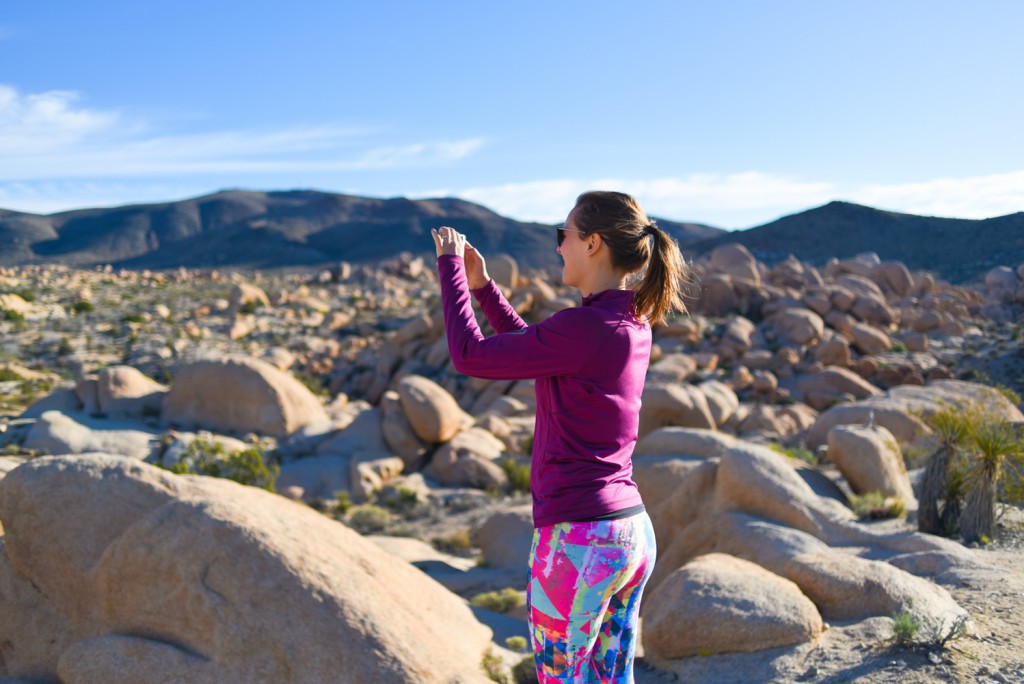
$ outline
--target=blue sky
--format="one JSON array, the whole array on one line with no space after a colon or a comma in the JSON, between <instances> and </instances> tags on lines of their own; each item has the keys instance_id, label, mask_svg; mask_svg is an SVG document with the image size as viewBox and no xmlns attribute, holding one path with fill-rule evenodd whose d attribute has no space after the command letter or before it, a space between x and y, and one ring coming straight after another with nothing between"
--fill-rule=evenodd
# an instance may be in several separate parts
<instances>
[{"instance_id":1,"label":"blue sky","mask_svg":"<svg viewBox=\"0 0 1024 684\"><path fill-rule=\"evenodd\" d=\"M231 187L264 190L302 188L386 197L459 196L519 219L559 222L579 192L595 187L622 189L637 195L652 215L745 229L837 198L910 213L979 218L1024 211L1024 3L1012 0L969 3L944 1L778 2L576 2L277 2L215 3L184 0L57 2L0 4L0 207L37 212L185 198Z\"/></svg>"}]
</instances>

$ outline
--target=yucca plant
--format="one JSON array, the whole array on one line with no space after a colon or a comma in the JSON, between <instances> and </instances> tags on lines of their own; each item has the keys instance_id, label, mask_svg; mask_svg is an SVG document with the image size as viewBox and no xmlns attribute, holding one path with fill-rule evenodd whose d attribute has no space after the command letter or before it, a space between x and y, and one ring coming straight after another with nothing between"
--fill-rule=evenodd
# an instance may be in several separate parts
<instances>
[{"instance_id":1,"label":"yucca plant","mask_svg":"<svg viewBox=\"0 0 1024 684\"><path fill-rule=\"evenodd\" d=\"M949 537L956 537L959 532L960 517L963 505L963 501L968 485L968 470L967 455L961 452L955 463L951 464L947 472L946 487L943 497L940 518L943 534Z\"/></svg>"},{"instance_id":2,"label":"yucca plant","mask_svg":"<svg viewBox=\"0 0 1024 684\"><path fill-rule=\"evenodd\" d=\"M926 418L927 424L934 430L938 443L937 448L930 455L923 475L919 499L918 520L918 527L920 531L932 534L942 534L947 532L947 516L943 514L946 510L952 511L959 508L959 501L953 501L951 506L949 482L950 465L963 445L967 431L968 413L958 408L948 406ZM940 499L946 503L940 513Z\"/></svg>"},{"instance_id":3,"label":"yucca plant","mask_svg":"<svg viewBox=\"0 0 1024 684\"><path fill-rule=\"evenodd\" d=\"M1003 420L989 417L974 424L969 431L970 442L974 451L972 464L968 475L969 484L960 521L960 532L965 543L980 542L994 538L997 488L1006 464L1021 458L1024 447L1013 426Z\"/></svg>"}]
</instances>

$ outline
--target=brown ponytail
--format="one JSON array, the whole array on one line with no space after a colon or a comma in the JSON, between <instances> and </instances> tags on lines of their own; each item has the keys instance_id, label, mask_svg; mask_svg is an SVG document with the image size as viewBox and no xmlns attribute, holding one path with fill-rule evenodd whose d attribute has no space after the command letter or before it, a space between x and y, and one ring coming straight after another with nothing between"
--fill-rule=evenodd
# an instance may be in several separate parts
<instances>
[{"instance_id":1,"label":"brown ponytail","mask_svg":"<svg viewBox=\"0 0 1024 684\"><path fill-rule=\"evenodd\" d=\"M635 198L624 193L608 191L589 191L577 197L575 223L584 234L598 233L610 249L613 267L628 273L644 272L639 284L635 288L634 306L637 316L645 318L652 324L662 323L672 310L685 311L682 295L682 284L686 277L684 261L677 242L650 220Z\"/></svg>"}]
</instances>

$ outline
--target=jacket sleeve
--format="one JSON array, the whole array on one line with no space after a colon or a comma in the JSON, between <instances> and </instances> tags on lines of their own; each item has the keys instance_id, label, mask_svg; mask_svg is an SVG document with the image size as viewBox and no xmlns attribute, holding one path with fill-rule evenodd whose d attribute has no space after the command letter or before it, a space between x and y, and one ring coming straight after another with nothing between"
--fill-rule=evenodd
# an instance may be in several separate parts
<instances>
[{"instance_id":1,"label":"jacket sleeve","mask_svg":"<svg viewBox=\"0 0 1024 684\"><path fill-rule=\"evenodd\" d=\"M483 312L493 329L498 333L518 332L528 327L504 296L492 279L484 287L470 291L480 305Z\"/></svg>"},{"instance_id":2,"label":"jacket sleeve","mask_svg":"<svg viewBox=\"0 0 1024 684\"><path fill-rule=\"evenodd\" d=\"M447 339L452 362L458 372L474 377L496 380L530 379L577 373L585 366L610 334L599 318L580 308L561 311L539 324L525 327L515 332L501 333L485 339L473 313L463 259L454 255L443 255L437 258Z\"/></svg>"}]
</instances>

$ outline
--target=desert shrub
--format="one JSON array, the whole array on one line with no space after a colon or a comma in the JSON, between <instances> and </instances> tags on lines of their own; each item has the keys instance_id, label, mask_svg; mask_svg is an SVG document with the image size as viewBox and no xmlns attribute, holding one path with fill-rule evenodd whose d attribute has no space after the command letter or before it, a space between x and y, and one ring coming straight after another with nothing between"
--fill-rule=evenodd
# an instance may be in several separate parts
<instances>
[{"instance_id":1,"label":"desert shrub","mask_svg":"<svg viewBox=\"0 0 1024 684\"><path fill-rule=\"evenodd\" d=\"M19 382L23 380L23 377L16 372L8 368L0 368L0 382L10 382L17 381Z\"/></svg>"},{"instance_id":2,"label":"desert shrub","mask_svg":"<svg viewBox=\"0 0 1024 684\"><path fill-rule=\"evenodd\" d=\"M95 306L88 300L76 300L71 306L72 313L78 315L76 314L90 313L95 311Z\"/></svg>"},{"instance_id":3,"label":"desert shrub","mask_svg":"<svg viewBox=\"0 0 1024 684\"><path fill-rule=\"evenodd\" d=\"M445 537L433 538L430 543L439 551L453 555L466 556L473 546L471 536L468 529L460 529Z\"/></svg>"},{"instance_id":4,"label":"desert shrub","mask_svg":"<svg viewBox=\"0 0 1024 684\"><path fill-rule=\"evenodd\" d=\"M1021 396L1011 388L1000 385L999 384L996 388L1008 401L1014 405L1019 407L1022 402Z\"/></svg>"},{"instance_id":5,"label":"desert shrub","mask_svg":"<svg viewBox=\"0 0 1024 684\"><path fill-rule=\"evenodd\" d=\"M320 376L315 375L305 370L293 371L293 376L316 396L329 399L330 393L323 380Z\"/></svg>"},{"instance_id":6,"label":"desert shrub","mask_svg":"<svg viewBox=\"0 0 1024 684\"><path fill-rule=\"evenodd\" d=\"M197 438L189 444L180 461L169 469L177 474L192 474L224 478L246 485L259 487L271 492L275 492L275 482L280 470L276 463L269 462L262 450L254 446L228 454L222 442Z\"/></svg>"},{"instance_id":7,"label":"desert shrub","mask_svg":"<svg viewBox=\"0 0 1024 684\"><path fill-rule=\"evenodd\" d=\"M509 680L506 674L504 660L499 656L488 652L483 655L481 662L481 667L488 679L499 684L509 684Z\"/></svg>"},{"instance_id":8,"label":"desert shrub","mask_svg":"<svg viewBox=\"0 0 1024 684\"><path fill-rule=\"evenodd\" d=\"M398 487L386 486L379 492L378 501L393 511L407 518L414 517L421 509L426 507L416 490L407 486L399 485Z\"/></svg>"},{"instance_id":9,"label":"desert shrub","mask_svg":"<svg viewBox=\"0 0 1024 684\"><path fill-rule=\"evenodd\" d=\"M905 505L900 497L886 497L881 492L875 491L860 495L853 495L850 500L853 510L859 519L886 519L900 517L905 513Z\"/></svg>"},{"instance_id":10,"label":"desert shrub","mask_svg":"<svg viewBox=\"0 0 1024 684\"><path fill-rule=\"evenodd\" d=\"M59 356L66 356L74 352L74 348L67 336L63 336L60 341L56 350L56 354Z\"/></svg>"},{"instance_id":11,"label":"desert shrub","mask_svg":"<svg viewBox=\"0 0 1024 684\"><path fill-rule=\"evenodd\" d=\"M535 659L533 655L527 655L514 665L511 671L515 684L535 684L539 681L538 679Z\"/></svg>"},{"instance_id":12,"label":"desert shrub","mask_svg":"<svg viewBox=\"0 0 1024 684\"><path fill-rule=\"evenodd\" d=\"M505 458L498 463L507 476L510 487L514 492L530 492L530 462L523 463L514 458Z\"/></svg>"},{"instance_id":13,"label":"desert shrub","mask_svg":"<svg viewBox=\"0 0 1024 684\"><path fill-rule=\"evenodd\" d=\"M353 505L350 492L343 490L338 492L337 492L334 503L336 512L341 515L346 515Z\"/></svg>"},{"instance_id":14,"label":"desert shrub","mask_svg":"<svg viewBox=\"0 0 1024 684\"><path fill-rule=\"evenodd\" d=\"M997 418L984 413L981 418L971 424L968 432L971 449L968 453L969 463L967 474L968 485L960 518L960 531L965 542L977 542L995 538L996 508L1000 483L1008 470L1019 478L1024 460L1024 443L1013 426L1001 418Z\"/></svg>"},{"instance_id":15,"label":"desert shrub","mask_svg":"<svg viewBox=\"0 0 1024 684\"><path fill-rule=\"evenodd\" d=\"M240 313L245 314L253 314L263 305L259 300L251 299L246 301L241 305L239 309Z\"/></svg>"},{"instance_id":16,"label":"desert shrub","mask_svg":"<svg viewBox=\"0 0 1024 684\"><path fill-rule=\"evenodd\" d=\"M386 529L391 519L391 514L384 508L371 504L367 504L356 507L351 511L347 521L351 527L361 534L374 534L382 532Z\"/></svg>"},{"instance_id":17,"label":"desert shrub","mask_svg":"<svg viewBox=\"0 0 1024 684\"><path fill-rule=\"evenodd\" d=\"M895 614L891 617L893 636L897 645L905 647L912 645L921 627L920 623L909 610L904 609L900 612Z\"/></svg>"},{"instance_id":18,"label":"desert shrub","mask_svg":"<svg viewBox=\"0 0 1024 684\"><path fill-rule=\"evenodd\" d=\"M785 447L775 442L768 444L771 449L790 458L802 461L815 466L819 464L819 460L815 452L805 447L800 446L792 447Z\"/></svg>"},{"instance_id":19,"label":"desert shrub","mask_svg":"<svg viewBox=\"0 0 1024 684\"><path fill-rule=\"evenodd\" d=\"M6 290L1 294L13 294L18 296L25 301L31 303L36 301L36 295L34 291L28 288L17 289Z\"/></svg>"},{"instance_id":20,"label":"desert shrub","mask_svg":"<svg viewBox=\"0 0 1024 684\"><path fill-rule=\"evenodd\" d=\"M470 599L470 603L476 607L500 613L505 613L521 606L525 604L525 593L510 587L507 587L499 591L486 592L478 594Z\"/></svg>"},{"instance_id":21,"label":"desert shrub","mask_svg":"<svg viewBox=\"0 0 1024 684\"><path fill-rule=\"evenodd\" d=\"M963 448L967 432L968 420L964 411L954 407L944 405L942 409L924 418L927 425L932 428L938 440L937 446L928 457L922 480L919 500L918 529L923 532L934 534L940 534L947 531L950 526L956 527L956 521L953 517L959 518L959 496L950 497L949 481L951 466Z\"/></svg>"},{"instance_id":22,"label":"desert shrub","mask_svg":"<svg viewBox=\"0 0 1024 684\"><path fill-rule=\"evenodd\" d=\"M145 315L136 312L125 315L122 319L122 321L128 323L141 324L146 322Z\"/></svg>"},{"instance_id":23,"label":"desert shrub","mask_svg":"<svg viewBox=\"0 0 1024 684\"><path fill-rule=\"evenodd\" d=\"M928 619L923 619L922 633L931 649L938 650L944 650L948 642L962 637L967 634L967 624L969 617L966 613L954 619L948 626L943 618L938 622Z\"/></svg>"},{"instance_id":24,"label":"desert shrub","mask_svg":"<svg viewBox=\"0 0 1024 684\"><path fill-rule=\"evenodd\" d=\"M23 314L17 311L5 309L3 313L3 320L17 323L21 322L21 323L25 322L25 318Z\"/></svg>"},{"instance_id":25,"label":"desert shrub","mask_svg":"<svg viewBox=\"0 0 1024 684\"><path fill-rule=\"evenodd\" d=\"M505 646L511 650L520 653L526 652L528 644L526 638L521 636L516 635L505 638Z\"/></svg>"}]
</instances>

